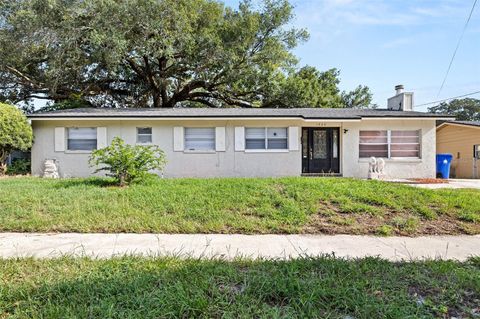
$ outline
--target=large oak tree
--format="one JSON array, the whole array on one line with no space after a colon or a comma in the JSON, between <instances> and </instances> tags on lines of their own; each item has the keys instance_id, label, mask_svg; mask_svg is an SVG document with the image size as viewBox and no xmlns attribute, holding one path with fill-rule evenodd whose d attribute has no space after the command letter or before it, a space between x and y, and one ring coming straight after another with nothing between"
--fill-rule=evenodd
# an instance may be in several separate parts
<instances>
[{"instance_id":1,"label":"large oak tree","mask_svg":"<svg viewBox=\"0 0 480 319\"><path fill-rule=\"evenodd\" d=\"M340 92L328 88L330 84L338 85L338 75L309 70L294 71L297 61L291 51L298 43L308 39L307 31L288 27L292 19L292 7L287 0L265 0L259 8L254 8L249 1L242 2L236 10L214 0L3 0L0 14L0 100L16 103L40 99L50 100L62 106L65 101L75 101L75 105L152 107L195 106L223 107L228 106L252 107L343 106ZM327 85L322 78L330 76L331 83ZM368 90L362 94L371 100L371 95Z\"/></svg>"},{"instance_id":2,"label":"large oak tree","mask_svg":"<svg viewBox=\"0 0 480 319\"><path fill-rule=\"evenodd\" d=\"M429 113L445 114L454 115L457 120L470 121L480 121L480 99L468 98L462 99L456 99L449 102L443 102L435 106L428 108Z\"/></svg>"}]
</instances>

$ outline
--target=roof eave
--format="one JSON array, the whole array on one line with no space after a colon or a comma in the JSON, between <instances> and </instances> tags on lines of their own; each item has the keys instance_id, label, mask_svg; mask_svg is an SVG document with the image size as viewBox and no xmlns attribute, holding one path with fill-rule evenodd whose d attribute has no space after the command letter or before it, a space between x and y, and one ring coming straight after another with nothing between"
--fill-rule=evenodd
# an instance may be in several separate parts
<instances>
[{"instance_id":1,"label":"roof eave","mask_svg":"<svg viewBox=\"0 0 480 319\"><path fill-rule=\"evenodd\" d=\"M141 117L137 116L120 117L90 116L77 117L65 116L57 116L53 117L29 117L29 121L59 121L63 120L70 121L89 121L87 120L96 121L111 121L115 120L140 121L150 120L155 121L178 121L185 120L183 121L208 120L221 120L228 121L235 120L239 121L244 120L277 120L275 121L284 120L294 120L306 122L316 122L320 121L327 122L359 122L363 120L409 120L407 121L416 120L431 120L433 121L445 119L446 118L430 117L379 117L337 118L315 117L261 117L257 116L251 117L178 117L161 117L145 116Z\"/></svg>"},{"instance_id":2,"label":"roof eave","mask_svg":"<svg viewBox=\"0 0 480 319\"><path fill-rule=\"evenodd\" d=\"M439 125L438 125L436 129L437 131L443 128L448 125L457 126L472 128L476 128L480 129L480 127L479 125L464 123L459 123L445 122Z\"/></svg>"},{"instance_id":3,"label":"roof eave","mask_svg":"<svg viewBox=\"0 0 480 319\"><path fill-rule=\"evenodd\" d=\"M33 120L149 120L147 119L156 120L256 120L254 119L263 120L286 120L323 121L360 121L361 117L344 117L340 118L326 117L315 117L293 116L117 116L90 116L92 115L84 116L64 116L59 115L55 116L28 116L28 119Z\"/></svg>"}]
</instances>

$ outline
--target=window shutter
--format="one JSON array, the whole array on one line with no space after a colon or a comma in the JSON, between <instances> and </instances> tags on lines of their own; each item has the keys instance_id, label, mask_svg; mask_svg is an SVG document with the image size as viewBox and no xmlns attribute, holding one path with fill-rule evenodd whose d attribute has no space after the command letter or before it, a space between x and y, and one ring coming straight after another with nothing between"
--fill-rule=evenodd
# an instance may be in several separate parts
<instances>
[{"instance_id":1,"label":"window shutter","mask_svg":"<svg viewBox=\"0 0 480 319\"><path fill-rule=\"evenodd\" d=\"M174 127L173 138L174 139L173 144L174 151L183 151L184 149L184 128L182 127Z\"/></svg>"},{"instance_id":2,"label":"window shutter","mask_svg":"<svg viewBox=\"0 0 480 319\"><path fill-rule=\"evenodd\" d=\"M226 131L225 127L216 127L215 130L215 137L216 151L222 151L220 152L226 151L226 141L225 134L226 136Z\"/></svg>"},{"instance_id":3,"label":"window shutter","mask_svg":"<svg viewBox=\"0 0 480 319\"><path fill-rule=\"evenodd\" d=\"M55 127L54 134L54 148L55 152L64 152L65 150L65 127Z\"/></svg>"},{"instance_id":4,"label":"window shutter","mask_svg":"<svg viewBox=\"0 0 480 319\"><path fill-rule=\"evenodd\" d=\"M244 151L245 149L245 127L235 127L235 151Z\"/></svg>"},{"instance_id":5,"label":"window shutter","mask_svg":"<svg viewBox=\"0 0 480 319\"><path fill-rule=\"evenodd\" d=\"M107 128L105 127L97 127L97 149L105 148L107 145Z\"/></svg>"},{"instance_id":6,"label":"window shutter","mask_svg":"<svg viewBox=\"0 0 480 319\"><path fill-rule=\"evenodd\" d=\"M290 151L297 151L300 149L299 146L299 134L300 128L298 127L289 127L288 130L288 139L289 147L288 147Z\"/></svg>"}]
</instances>

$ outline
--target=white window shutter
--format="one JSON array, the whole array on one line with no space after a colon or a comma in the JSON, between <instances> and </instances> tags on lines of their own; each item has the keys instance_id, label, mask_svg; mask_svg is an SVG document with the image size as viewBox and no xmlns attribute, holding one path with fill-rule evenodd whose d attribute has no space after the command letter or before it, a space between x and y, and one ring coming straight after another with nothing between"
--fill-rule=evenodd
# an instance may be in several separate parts
<instances>
[{"instance_id":1,"label":"white window shutter","mask_svg":"<svg viewBox=\"0 0 480 319\"><path fill-rule=\"evenodd\" d=\"M235 151L244 151L245 149L245 127L235 127Z\"/></svg>"},{"instance_id":2,"label":"white window shutter","mask_svg":"<svg viewBox=\"0 0 480 319\"><path fill-rule=\"evenodd\" d=\"M54 148L55 152L64 152L65 150L65 127L55 127L54 134Z\"/></svg>"},{"instance_id":3,"label":"white window shutter","mask_svg":"<svg viewBox=\"0 0 480 319\"><path fill-rule=\"evenodd\" d=\"M297 151L300 149L299 146L299 136L300 128L298 127L289 127L288 130L288 136L289 150L292 151Z\"/></svg>"},{"instance_id":4,"label":"white window shutter","mask_svg":"<svg viewBox=\"0 0 480 319\"><path fill-rule=\"evenodd\" d=\"M174 127L173 138L174 139L173 144L174 151L183 151L184 149L184 128L182 127Z\"/></svg>"},{"instance_id":5,"label":"white window shutter","mask_svg":"<svg viewBox=\"0 0 480 319\"><path fill-rule=\"evenodd\" d=\"M215 130L215 137L216 151L221 152L226 151L226 131L225 127L216 127Z\"/></svg>"},{"instance_id":6,"label":"white window shutter","mask_svg":"<svg viewBox=\"0 0 480 319\"><path fill-rule=\"evenodd\" d=\"M97 127L97 149L105 148L107 145L107 128L105 127Z\"/></svg>"}]
</instances>

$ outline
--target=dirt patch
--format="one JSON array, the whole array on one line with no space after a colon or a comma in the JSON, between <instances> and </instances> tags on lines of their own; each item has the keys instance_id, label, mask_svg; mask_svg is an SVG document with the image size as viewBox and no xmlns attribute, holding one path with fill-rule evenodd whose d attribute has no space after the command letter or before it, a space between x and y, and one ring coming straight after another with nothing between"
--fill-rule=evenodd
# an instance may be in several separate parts
<instances>
[{"instance_id":1,"label":"dirt patch","mask_svg":"<svg viewBox=\"0 0 480 319\"><path fill-rule=\"evenodd\" d=\"M387 226L391 231L391 235L406 236L439 235L480 234L480 223L466 223L447 215L440 215L432 219L428 219L422 216L388 209L384 207L385 213L382 215L374 215L366 213L349 214L341 213L339 207L331 203L322 203L322 208L321 212L311 216L310 222L304 226L301 232L307 234L330 234L328 235L338 234L375 235L382 234L381 228Z\"/></svg>"},{"instance_id":2,"label":"dirt patch","mask_svg":"<svg viewBox=\"0 0 480 319\"><path fill-rule=\"evenodd\" d=\"M440 307L436 306L431 309L431 312L440 318L442 317L447 318L470 318L472 314L480 314L480 307L478 307L480 300L476 291L466 290L459 293L457 297L458 299L456 303L451 307L445 307L447 306ZM440 303L442 302L437 300L438 296L442 294L441 287L425 287L418 285L408 287L408 294L419 304L424 305L430 308L433 300L433 304ZM430 299L430 303L426 302Z\"/></svg>"},{"instance_id":3,"label":"dirt patch","mask_svg":"<svg viewBox=\"0 0 480 319\"><path fill-rule=\"evenodd\" d=\"M432 178L417 178L413 179L409 179L409 181L413 184L447 184L450 182L446 179Z\"/></svg>"},{"instance_id":4,"label":"dirt patch","mask_svg":"<svg viewBox=\"0 0 480 319\"><path fill-rule=\"evenodd\" d=\"M318 214L313 214L310 221L302 230L302 233L311 234L318 234L318 233L331 235L336 234L374 234L379 227L385 223L380 217L367 214L358 214L356 215L348 214L328 215ZM346 223L341 223L337 222L336 218L347 218L353 218L353 222L348 224Z\"/></svg>"}]
</instances>

